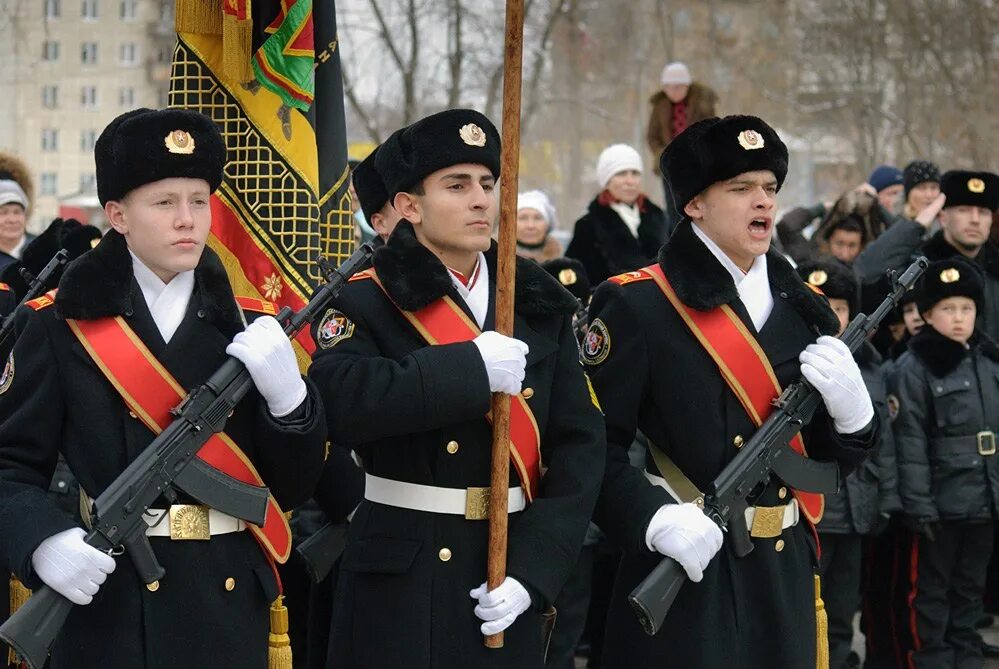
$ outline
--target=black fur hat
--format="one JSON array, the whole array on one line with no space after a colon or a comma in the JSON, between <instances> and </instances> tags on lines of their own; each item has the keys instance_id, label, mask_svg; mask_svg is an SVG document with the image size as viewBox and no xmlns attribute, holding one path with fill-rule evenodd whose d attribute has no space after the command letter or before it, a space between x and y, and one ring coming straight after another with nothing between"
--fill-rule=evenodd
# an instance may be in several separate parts
<instances>
[{"instance_id":1,"label":"black fur hat","mask_svg":"<svg viewBox=\"0 0 999 669\"><path fill-rule=\"evenodd\" d=\"M500 173L500 135L492 122L480 112L469 109L451 109L426 117L395 133L384 142L376 153L375 166L386 187L389 199L421 182L427 175L449 166L466 163L485 165L498 180Z\"/></svg>"},{"instance_id":2,"label":"black fur hat","mask_svg":"<svg viewBox=\"0 0 999 669\"><path fill-rule=\"evenodd\" d=\"M660 169L667 177L672 189L677 210L682 213L686 204L711 185L749 171L768 170L774 172L779 190L786 176L788 168L788 150L774 129L761 119L753 116L735 115L722 118L712 117L693 124L673 139L660 158Z\"/></svg>"},{"instance_id":3,"label":"black fur hat","mask_svg":"<svg viewBox=\"0 0 999 669\"><path fill-rule=\"evenodd\" d=\"M541 266L572 294L584 304L589 302L591 290L591 285L584 265L579 261L573 258L562 257L544 262Z\"/></svg>"},{"instance_id":4,"label":"black fur hat","mask_svg":"<svg viewBox=\"0 0 999 669\"><path fill-rule=\"evenodd\" d=\"M143 108L121 114L105 128L96 142L95 155L98 197L102 205L111 200L119 200L134 188L166 178L179 177L203 179L209 183L212 193L220 186L226 161L226 148L219 129L210 118L197 112L179 109L154 110Z\"/></svg>"},{"instance_id":5,"label":"black fur hat","mask_svg":"<svg viewBox=\"0 0 999 669\"><path fill-rule=\"evenodd\" d=\"M946 196L945 207L966 205L985 208L991 211L999 210L999 177L995 173L964 171L955 170L946 172L941 179L940 189Z\"/></svg>"},{"instance_id":6,"label":"black fur hat","mask_svg":"<svg viewBox=\"0 0 999 669\"><path fill-rule=\"evenodd\" d=\"M353 184L366 220L370 223L372 216L380 211L388 201L389 197L381 177L375 167L375 157L380 147L376 147L375 150L353 168L352 177Z\"/></svg>"},{"instance_id":7,"label":"black fur hat","mask_svg":"<svg viewBox=\"0 0 999 669\"><path fill-rule=\"evenodd\" d=\"M917 304L920 312L926 312L943 299L957 296L966 297L974 300L979 310L983 307L984 283L981 270L972 262L960 256L945 259L933 262L929 264L920 282L917 294Z\"/></svg>"},{"instance_id":8,"label":"black fur hat","mask_svg":"<svg viewBox=\"0 0 999 669\"><path fill-rule=\"evenodd\" d=\"M819 290L829 299L842 299L848 302L851 317L860 311L860 294L859 283L851 269L834 259L820 259L802 263L796 268L799 275L807 284Z\"/></svg>"},{"instance_id":9,"label":"black fur hat","mask_svg":"<svg viewBox=\"0 0 999 669\"><path fill-rule=\"evenodd\" d=\"M20 271L23 266L33 275L38 275L41 271L53 258L60 249L68 250L68 262L72 261L93 247L95 242L101 238L100 231L94 226L82 224L74 219L56 218L40 235L25 246L22 255L22 259L7 266L0 275L0 280L9 285L20 300L27 293L29 286ZM45 285L45 290L55 288L66 266L64 265L51 275Z\"/></svg>"}]
</instances>

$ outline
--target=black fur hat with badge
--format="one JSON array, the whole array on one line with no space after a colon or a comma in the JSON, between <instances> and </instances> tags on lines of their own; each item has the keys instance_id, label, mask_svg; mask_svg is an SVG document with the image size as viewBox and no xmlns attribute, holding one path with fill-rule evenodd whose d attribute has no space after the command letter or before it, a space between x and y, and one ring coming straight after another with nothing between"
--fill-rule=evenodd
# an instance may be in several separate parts
<instances>
[{"instance_id":1,"label":"black fur hat with badge","mask_svg":"<svg viewBox=\"0 0 999 669\"><path fill-rule=\"evenodd\" d=\"M544 262L541 265L547 272L558 280L560 284L576 297L584 305L589 303L591 291L591 285L584 265L578 260L571 258L561 257Z\"/></svg>"},{"instance_id":2,"label":"black fur hat with badge","mask_svg":"<svg viewBox=\"0 0 999 669\"><path fill-rule=\"evenodd\" d=\"M945 208L964 205L984 208L995 212L999 207L999 176L990 172L979 172L954 170L946 172L941 178L940 186L941 190L946 197Z\"/></svg>"},{"instance_id":3,"label":"black fur hat with badge","mask_svg":"<svg viewBox=\"0 0 999 669\"><path fill-rule=\"evenodd\" d=\"M369 223L374 215L382 209L389 199L383 180L375 167L375 157L380 147L376 147L371 153L354 167L352 173L352 181L359 200L360 207L366 219Z\"/></svg>"},{"instance_id":4,"label":"black fur hat with badge","mask_svg":"<svg viewBox=\"0 0 999 669\"><path fill-rule=\"evenodd\" d=\"M939 302L947 298L960 296L972 299L981 311L984 295L984 282L982 272L974 263L960 256L955 256L930 263L918 285L917 304L920 312L926 312Z\"/></svg>"},{"instance_id":5,"label":"black fur hat with badge","mask_svg":"<svg viewBox=\"0 0 999 669\"><path fill-rule=\"evenodd\" d=\"M671 185L677 210L682 213L687 203L714 183L726 180L746 172L768 170L773 172L777 180L777 190L783 184L788 168L788 149L774 129L760 118L746 115L735 115L722 118L712 117L693 124L677 136L667 147L660 158L660 169Z\"/></svg>"},{"instance_id":6,"label":"black fur hat with badge","mask_svg":"<svg viewBox=\"0 0 999 669\"><path fill-rule=\"evenodd\" d=\"M481 164L488 168L497 180L500 175L500 135L490 120L480 112L469 109L451 109L426 117L395 133L384 142L376 153L375 166L383 181L390 199L420 183L425 177L438 170L457 164Z\"/></svg>"},{"instance_id":7,"label":"black fur hat with badge","mask_svg":"<svg viewBox=\"0 0 999 669\"><path fill-rule=\"evenodd\" d=\"M119 200L137 187L166 178L179 177L202 179L208 182L213 193L221 183L226 159L226 147L218 127L209 117L194 111L178 109L154 110L143 108L130 111L115 118L102 132L95 145L96 178L99 201L103 205L112 200Z\"/></svg>"},{"instance_id":8,"label":"black fur hat with badge","mask_svg":"<svg viewBox=\"0 0 999 669\"><path fill-rule=\"evenodd\" d=\"M839 261L832 259L820 259L803 263L796 268L799 275L805 283L814 288L820 290L828 299L841 299L847 301L851 317L857 314L860 308L860 295L859 284L854 273Z\"/></svg>"}]
</instances>

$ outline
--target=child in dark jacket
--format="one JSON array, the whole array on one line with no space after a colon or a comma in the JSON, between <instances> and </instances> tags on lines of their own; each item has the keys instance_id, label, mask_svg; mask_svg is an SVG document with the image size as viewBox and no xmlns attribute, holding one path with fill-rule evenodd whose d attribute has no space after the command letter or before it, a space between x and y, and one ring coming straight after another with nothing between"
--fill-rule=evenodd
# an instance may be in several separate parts
<instances>
[{"instance_id":1,"label":"child in dark jacket","mask_svg":"<svg viewBox=\"0 0 999 669\"><path fill-rule=\"evenodd\" d=\"M910 666L918 668L982 667L981 638L974 625L981 618L986 569L993 548L994 520L999 512L999 462L996 455L996 430L999 425L999 347L974 325L983 300L983 280L978 267L960 257L932 263L926 271L919 295L919 309L927 325L909 343L911 354L903 358L897 372L898 415L893 425L898 449L900 493L908 525L916 532L911 600L914 612L915 647L910 651Z\"/></svg>"}]
</instances>

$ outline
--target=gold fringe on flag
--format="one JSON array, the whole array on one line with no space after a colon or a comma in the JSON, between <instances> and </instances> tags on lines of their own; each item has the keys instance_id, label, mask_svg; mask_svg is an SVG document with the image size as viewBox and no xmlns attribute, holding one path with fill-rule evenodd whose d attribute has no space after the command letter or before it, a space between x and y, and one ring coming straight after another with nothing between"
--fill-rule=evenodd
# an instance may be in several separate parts
<instances>
[{"instance_id":1,"label":"gold fringe on flag","mask_svg":"<svg viewBox=\"0 0 999 669\"><path fill-rule=\"evenodd\" d=\"M816 669L829 669L829 664L828 619L824 603L821 597L821 591L820 578L818 574L814 575L815 595L816 627Z\"/></svg>"},{"instance_id":2,"label":"gold fringe on flag","mask_svg":"<svg viewBox=\"0 0 999 669\"><path fill-rule=\"evenodd\" d=\"M283 604L284 596L279 596L272 604L270 608L270 627L268 657L268 669L292 669L293 665L292 658L292 650L290 644L288 610Z\"/></svg>"},{"instance_id":3,"label":"gold fringe on flag","mask_svg":"<svg viewBox=\"0 0 999 669\"><path fill-rule=\"evenodd\" d=\"M32 594L12 573L9 579L9 597L10 615L13 615L19 608L25 604ZM8 654L8 666L17 665L18 659L13 649L9 649Z\"/></svg>"},{"instance_id":4,"label":"gold fringe on flag","mask_svg":"<svg viewBox=\"0 0 999 669\"><path fill-rule=\"evenodd\" d=\"M245 19L240 20L235 16L228 13L223 14L222 28L223 46L223 70L224 76L240 84L254 80L255 76L251 63L252 51L253 29L251 14L251 0L245 0Z\"/></svg>"},{"instance_id":5,"label":"gold fringe on flag","mask_svg":"<svg viewBox=\"0 0 999 669\"><path fill-rule=\"evenodd\" d=\"M177 0L175 14L175 26L178 33L182 32L202 34L217 35L222 34L222 13L221 0Z\"/></svg>"}]
</instances>

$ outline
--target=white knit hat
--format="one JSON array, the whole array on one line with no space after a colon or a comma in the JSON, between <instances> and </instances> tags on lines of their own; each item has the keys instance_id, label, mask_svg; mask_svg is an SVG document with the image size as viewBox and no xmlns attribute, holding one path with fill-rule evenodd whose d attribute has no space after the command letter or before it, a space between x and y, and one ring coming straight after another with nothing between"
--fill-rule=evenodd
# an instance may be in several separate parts
<instances>
[{"instance_id":1,"label":"white knit hat","mask_svg":"<svg viewBox=\"0 0 999 669\"><path fill-rule=\"evenodd\" d=\"M627 144L614 144L603 150L598 159L596 169L596 177L601 188L606 187L611 178L617 173L627 170L643 171L642 159L637 150Z\"/></svg>"},{"instance_id":2,"label":"white knit hat","mask_svg":"<svg viewBox=\"0 0 999 669\"><path fill-rule=\"evenodd\" d=\"M675 84L688 85L692 83L692 78L688 68L683 62L673 62L666 65L662 71L661 76L661 85Z\"/></svg>"},{"instance_id":3,"label":"white knit hat","mask_svg":"<svg viewBox=\"0 0 999 669\"><path fill-rule=\"evenodd\" d=\"M529 208L538 211L544 217L550 228L557 228L557 223L554 205L549 198L543 191L537 190L533 190L518 194L518 200L517 207L518 211L525 208Z\"/></svg>"},{"instance_id":4,"label":"white knit hat","mask_svg":"<svg viewBox=\"0 0 999 669\"><path fill-rule=\"evenodd\" d=\"M27 209L29 208L29 201L27 196L19 184L15 181L7 179L0 179L0 206L12 203L16 203Z\"/></svg>"}]
</instances>

